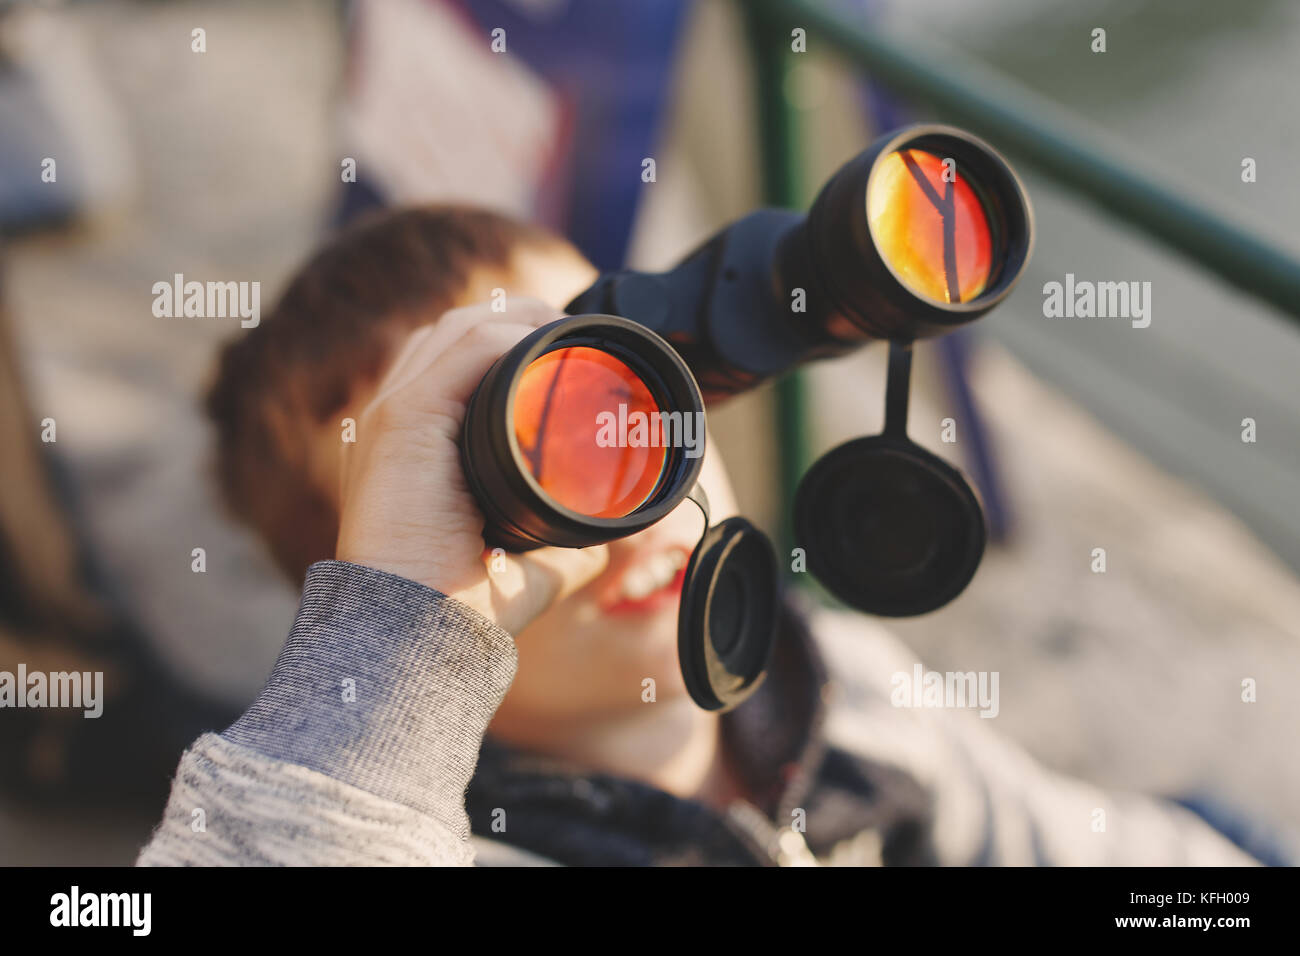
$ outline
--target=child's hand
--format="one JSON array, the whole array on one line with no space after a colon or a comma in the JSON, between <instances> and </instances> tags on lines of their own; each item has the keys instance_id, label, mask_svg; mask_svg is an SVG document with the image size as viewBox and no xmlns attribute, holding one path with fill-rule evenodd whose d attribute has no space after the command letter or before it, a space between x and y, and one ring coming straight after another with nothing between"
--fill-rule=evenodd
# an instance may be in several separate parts
<instances>
[{"instance_id":1,"label":"child's hand","mask_svg":"<svg viewBox=\"0 0 1300 956\"><path fill-rule=\"evenodd\" d=\"M605 545L580 550L547 548L498 559L492 572L482 536L484 520L463 478L459 450L461 428L469 396L495 360L533 330L561 317L554 309L536 300L511 298L508 313L493 312L487 305L453 309L435 323L413 332L371 402L358 418L356 444L344 444L338 559L394 573L430 587L471 606L515 635L555 600L586 584L605 569L608 557Z\"/></svg>"}]
</instances>

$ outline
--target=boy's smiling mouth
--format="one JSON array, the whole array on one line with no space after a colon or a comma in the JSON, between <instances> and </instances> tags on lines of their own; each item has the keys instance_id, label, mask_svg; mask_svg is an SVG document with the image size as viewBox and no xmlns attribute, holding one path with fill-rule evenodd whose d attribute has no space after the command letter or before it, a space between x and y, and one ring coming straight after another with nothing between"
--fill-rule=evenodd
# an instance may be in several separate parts
<instances>
[{"instance_id":1,"label":"boy's smiling mouth","mask_svg":"<svg viewBox=\"0 0 1300 956\"><path fill-rule=\"evenodd\" d=\"M690 555L683 547L676 546L640 556L620 570L613 582L604 589L599 603L602 611L615 614L648 613L678 601Z\"/></svg>"}]
</instances>

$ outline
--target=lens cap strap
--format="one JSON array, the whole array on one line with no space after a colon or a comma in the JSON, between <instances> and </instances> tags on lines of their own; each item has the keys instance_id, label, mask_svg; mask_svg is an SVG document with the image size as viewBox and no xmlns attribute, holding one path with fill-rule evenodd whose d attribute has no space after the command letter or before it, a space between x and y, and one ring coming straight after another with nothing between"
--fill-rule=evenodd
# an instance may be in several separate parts
<instances>
[{"instance_id":1,"label":"lens cap strap","mask_svg":"<svg viewBox=\"0 0 1300 956\"><path fill-rule=\"evenodd\" d=\"M911 342L890 341L886 389L884 434L899 438L906 438L910 390L910 382L913 350Z\"/></svg>"},{"instance_id":2,"label":"lens cap strap","mask_svg":"<svg viewBox=\"0 0 1300 956\"><path fill-rule=\"evenodd\" d=\"M706 492L701 484L696 483L685 497L694 503L700 510L704 519L704 531L701 536L700 543L701 545L708 532L710 525L710 504Z\"/></svg>"}]
</instances>

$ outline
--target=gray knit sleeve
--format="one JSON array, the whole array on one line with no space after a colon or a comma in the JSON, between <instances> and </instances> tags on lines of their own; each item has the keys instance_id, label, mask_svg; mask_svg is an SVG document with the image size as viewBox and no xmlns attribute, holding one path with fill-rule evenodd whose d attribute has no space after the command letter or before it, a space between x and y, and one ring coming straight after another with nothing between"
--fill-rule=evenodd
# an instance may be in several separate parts
<instances>
[{"instance_id":1,"label":"gray knit sleeve","mask_svg":"<svg viewBox=\"0 0 1300 956\"><path fill-rule=\"evenodd\" d=\"M309 569L297 619L265 688L245 713L221 735L204 734L182 758L163 820L138 863L263 864L469 863L472 858L464 797L487 726L514 676L517 652L509 634L465 605L412 581L348 563L327 560Z\"/></svg>"}]
</instances>

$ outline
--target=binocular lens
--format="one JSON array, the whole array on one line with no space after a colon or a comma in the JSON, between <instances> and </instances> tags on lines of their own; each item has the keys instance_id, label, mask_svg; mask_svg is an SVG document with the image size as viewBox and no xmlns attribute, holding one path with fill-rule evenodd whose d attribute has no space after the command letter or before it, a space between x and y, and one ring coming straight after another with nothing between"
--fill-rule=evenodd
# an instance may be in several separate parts
<instances>
[{"instance_id":1,"label":"binocular lens","mask_svg":"<svg viewBox=\"0 0 1300 956\"><path fill-rule=\"evenodd\" d=\"M517 442L533 478L551 498L569 509L589 517L616 518L631 514L653 496L665 471L668 455L658 433L660 407L649 387L636 372L614 355L593 347L571 345L547 353L527 364L517 384L514 407L514 425ZM645 441L633 444L618 440L620 421L640 430Z\"/></svg>"},{"instance_id":2,"label":"binocular lens","mask_svg":"<svg viewBox=\"0 0 1300 956\"><path fill-rule=\"evenodd\" d=\"M908 342L945 334L987 312L1008 295L1023 272L1034 244L1031 204L1015 174L999 154L981 140L952 127L925 124L885 136L839 169L822 189L805 219L780 238L774 258L778 290L806 290L806 310L798 315L797 331L831 352L848 350L871 338ZM761 355L763 372L780 368L780 349ZM758 350L752 348L735 353L742 358Z\"/></svg>"},{"instance_id":3,"label":"binocular lens","mask_svg":"<svg viewBox=\"0 0 1300 956\"><path fill-rule=\"evenodd\" d=\"M634 534L666 516L689 494L699 477L705 440L703 402L696 381L683 360L664 339L636 323L616 316L587 315L558 320L531 333L493 365L470 398L461 441L466 479L486 518L485 538L490 545L520 551L541 546L586 547Z\"/></svg>"},{"instance_id":4,"label":"binocular lens","mask_svg":"<svg viewBox=\"0 0 1300 956\"><path fill-rule=\"evenodd\" d=\"M944 303L969 302L987 288L993 264L993 240L989 219L979 196L951 159L946 165L943 158L921 149L903 148L883 157L873 172L867 191L867 212L870 228L884 260L911 290Z\"/></svg>"}]
</instances>

